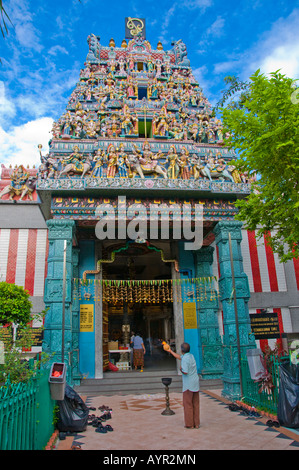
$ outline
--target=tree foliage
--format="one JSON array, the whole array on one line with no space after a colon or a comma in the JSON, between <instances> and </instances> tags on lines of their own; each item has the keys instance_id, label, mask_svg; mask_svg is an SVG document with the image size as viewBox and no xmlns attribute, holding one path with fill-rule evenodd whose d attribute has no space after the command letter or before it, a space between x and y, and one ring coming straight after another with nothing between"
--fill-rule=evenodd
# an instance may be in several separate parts
<instances>
[{"instance_id":1,"label":"tree foliage","mask_svg":"<svg viewBox=\"0 0 299 470\"><path fill-rule=\"evenodd\" d=\"M7 22L11 23L11 21L3 5L3 1L1 0L0 1L0 28L3 38L6 36L4 35L9 33L8 32Z\"/></svg>"},{"instance_id":2,"label":"tree foliage","mask_svg":"<svg viewBox=\"0 0 299 470\"><path fill-rule=\"evenodd\" d=\"M0 282L0 324L11 324L9 323L21 324L23 325L29 322L31 319L30 311L31 312L32 305L29 299L29 293L23 287L8 283L4 282Z\"/></svg>"},{"instance_id":3,"label":"tree foliage","mask_svg":"<svg viewBox=\"0 0 299 470\"><path fill-rule=\"evenodd\" d=\"M294 81L277 71L272 73L267 77L258 70L250 79L249 84L242 83L238 88L238 80L233 77L228 77L227 81L230 85L229 93L225 94L221 104L237 92L242 91L237 101L232 101L220 110L226 134L225 144L236 151L238 157L235 162L237 168L240 172L256 179L252 184L252 190L248 198L236 201L239 211L237 218L243 222L248 230L256 230L259 237L266 235L268 241L274 252L278 253L281 261L299 257L299 144L299 105L292 97L294 93Z\"/></svg>"}]
</instances>

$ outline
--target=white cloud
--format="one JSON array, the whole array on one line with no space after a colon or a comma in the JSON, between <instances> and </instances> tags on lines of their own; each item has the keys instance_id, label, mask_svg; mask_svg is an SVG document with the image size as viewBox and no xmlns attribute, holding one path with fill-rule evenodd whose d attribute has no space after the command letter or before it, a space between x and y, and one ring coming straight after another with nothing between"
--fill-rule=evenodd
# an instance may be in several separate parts
<instances>
[{"instance_id":1,"label":"white cloud","mask_svg":"<svg viewBox=\"0 0 299 470\"><path fill-rule=\"evenodd\" d=\"M262 72L267 73L267 74L275 71L281 68L281 72L291 78L298 79L299 77L299 40L297 43L282 45L274 49L269 55L265 57L260 66Z\"/></svg>"},{"instance_id":2,"label":"white cloud","mask_svg":"<svg viewBox=\"0 0 299 470\"><path fill-rule=\"evenodd\" d=\"M39 151L37 147L38 144L42 144L43 148L42 150L43 154L48 153L48 143L51 137L51 131L53 123L53 119L48 117L44 117L36 120L30 121L25 124L11 128L10 130L6 132L0 126L0 164L4 164L7 168L10 165L14 166L22 164L25 166L29 165L31 167L40 165L40 160Z\"/></svg>"},{"instance_id":3,"label":"white cloud","mask_svg":"<svg viewBox=\"0 0 299 470\"><path fill-rule=\"evenodd\" d=\"M177 5L175 2L170 9L163 15L164 20L161 26L161 35L159 36L159 40L164 44L168 43L169 41L169 37L168 29L169 23L175 12Z\"/></svg>"},{"instance_id":4,"label":"white cloud","mask_svg":"<svg viewBox=\"0 0 299 470\"><path fill-rule=\"evenodd\" d=\"M207 9L205 8L211 7L213 3L213 0L184 0L180 5L191 10L196 9L200 9L202 13L203 12Z\"/></svg>"},{"instance_id":5,"label":"white cloud","mask_svg":"<svg viewBox=\"0 0 299 470\"><path fill-rule=\"evenodd\" d=\"M207 30L206 32L207 36L219 37L223 34L223 30L225 23L225 19L220 16L218 16L214 22L212 24Z\"/></svg>"},{"instance_id":6,"label":"white cloud","mask_svg":"<svg viewBox=\"0 0 299 470\"><path fill-rule=\"evenodd\" d=\"M225 19L218 15L216 19L205 31L201 36L201 40L198 44L199 48L197 51L198 55L199 54L205 53L207 47L212 47L214 42L215 37L216 38L220 38L224 33Z\"/></svg>"},{"instance_id":7,"label":"white cloud","mask_svg":"<svg viewBox=\"0 0 299 470\"><path fill-rule=\"evenodd\" d=\"M287 18L281 18L274 22L271 29L264 32L256 43L250 48L240 53L233 50L226 56L227 60L214 64L214 73L217 75L226 74L239 76L240 79L246 81L256 70L260 69L262 73L268 74L276 71L280 69L282 73L291 78L299 78L299 9L295 9Z\"/></svg>"},{"instance_id":8,"label":"white cloud","mask_svg":"<svg viewBox=\"0 0 299 470\"><path fill-rule=\"evenodd\" d=\"M67 50L63 47L59 45L58 45L51 47L48 52L48 54L56 56L58 52L59 53L60 51L60 53L68 55L69 54Z\"/></svg>"},{"instance_id":9,"label":"white cloud","mask_svg":"<svg viewBox=\"0 0 299 470\"><path fill-rule=\"evenodd\" d=\"M34 25L34 19L32 9L26 0L13 0L8 3L7 9L14 26L14 30L16 38L22 47L39 52L43 49L42 45L39 38L40 34L36 27Z\"/></svg>"},{"instance_id":10,"label":"white cloud","mask_svg":"<svg viewBox=\"0 0 299 470\"><path fill-rule=\"evenodd\" d=\"M260 68L262 72L267 74L280 69L282 73L292 78L299 78L299 30L298 26L299 22L299 9L295 9L287 18L281 18L274 23L271 30L265 33L258 43L248 52L246 59L247 64L244 68L244 72L248 75Z\"/></svg>"},{"instance_id":11,"label":"white cloud","mask_svg":"<svg viewBox=\"0 0 299 470\"><path fill-rule=\"evenodd\" d=\"M9 101L6 97L5 88L4 82L0 81L0 123L6 121L4 120L10 119L14 117L16 113L16 108L13 102Z\"/></svg>"}]
</instances>

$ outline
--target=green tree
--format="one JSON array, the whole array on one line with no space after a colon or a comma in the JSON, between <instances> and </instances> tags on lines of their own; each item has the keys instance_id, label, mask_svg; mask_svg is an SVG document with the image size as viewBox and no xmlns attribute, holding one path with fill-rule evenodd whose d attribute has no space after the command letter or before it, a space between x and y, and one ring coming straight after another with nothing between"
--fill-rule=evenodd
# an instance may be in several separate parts
<instances>
[{"instance_id":1,"label":"green tree","mask_svg":"<svg viewBox=\"0 0 299 470\"><path fill-rule=\"evenodd\" d=\"M31 312L32 305L29 299L29 293L23 287L12 284L5 282L0 282L0 324L8 324L12 323L24 325L28 323L31 319L30 311Z\"/></svg>"},{"instance_id":2,"label":"green tree","mask_svg":"<svg viewBox=\"0 0 299 470\"><path fill-rule=\"evenodd\" d=\"M277 71L266 76L258 70L250 79L248 83L240 82L234 77L228 77L226 82L230 87L220 105L229 98L237 96L237 100L232 100L224 107L219 107L226 134L225 144L236 151L238 157L235 161L235 165L240 172L253 179L251 192L248 197L236 202L239 211L237 218L242 221L248 230L256 230L259 238L266 234L268 241L274 252L278 253L281 261L299 257L299 113L299 103L294 97L294 81Z\"/></svg>"},{"instance_id":3,"label":"green tree","mask_svg":"<svg viewBox=\"0 0 299 470\"><path fill-rule=\"evenodd\" d=\"M3 1L1 0L0 1L0 29L3 37L5 37L5 34L9 34L8 33L7 21L8 22L12 23L3 5Z\"/></svg>"}]
</instances>

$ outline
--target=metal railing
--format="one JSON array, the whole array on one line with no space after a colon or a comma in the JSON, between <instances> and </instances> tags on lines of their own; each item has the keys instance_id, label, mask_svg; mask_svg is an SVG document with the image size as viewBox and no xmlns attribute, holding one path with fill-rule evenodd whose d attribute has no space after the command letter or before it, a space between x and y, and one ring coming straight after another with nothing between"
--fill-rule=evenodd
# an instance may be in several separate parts
<instances>
[{"instance_id":1,"label":"metal railing","mask_svg":"<svg viewBox=\"0 0 299 470\"><path fill-rule=\"evenodd\" d=\"M53 418L54 409L56 402L51 399L48 380L49 370L46 369L38 371L36 377L32 378L26 383L11 384L8 380L4 385L0 387L0 450L42 450L46 445L50 437L54 431Z\"/></svg>"},{"instance_id":2,"label":"metal railing","mask_svg":"<svg viewBox=\"0 0 299 470\"><path fill-rule=\"evenodd\" d=\"M263 384L259 381L254 381L251 377L247 358L242 358L241 361L242 378L243 392L243 400L244 402L257 408L277 415L278 400L279 396L279 364L283 361L289 361L289 356L277 357L279 356L272 356L272 365L269 371L272 377L273 388L271 390L261 390Z\"/></svg>"}]
</instances>

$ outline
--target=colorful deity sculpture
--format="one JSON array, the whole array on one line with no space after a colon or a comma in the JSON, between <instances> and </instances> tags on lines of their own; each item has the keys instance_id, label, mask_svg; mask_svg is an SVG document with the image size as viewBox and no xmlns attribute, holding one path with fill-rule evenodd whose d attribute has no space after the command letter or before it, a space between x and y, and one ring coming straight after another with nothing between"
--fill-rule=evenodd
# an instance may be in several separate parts
<instances>
[{"instance_id":1,"label":"colorful deity sculpture","mask_svg":"<svg viewBox=\"0 0 299 470\"><path fill-rule=\"evenodd\" d=\"M118 158L117 162L118 172L120 177L127 177L128 175L127 157L126 153L124 149L124 145L122 142L119 146Z\"/></svg>"},{"instance_id":2,"label":"colorful deity sculpture","mask_svg":"<svg viewBox=\"0 0 299 470\"><path fill-rule=\"evenodd\" d=\"M183 179L188 179L190 178L189 159L189 153L186 148L186 147L182 146L180 150L180 154L178 162L180 169L180 177Z\"/></svg>"},{"instance_id":3,"label":"colorful deity sculpture","mask_svg":"<svg viewBox=\"0 0 299 470\"><path fill-rule=\"evenodd\" d=\"M92 171L91 176L94 177L102 177L104 176L103 172L103 168L105 157L105 153L100 149L99 148L96 152L94 159L95 165Z\"/></svg>"},{"instance_id":4,"label":"colorful deity sculpture","mask_svg":"<svg viewBox=\"0 0 299 470\"><path fill-rule=\"evenodd\" d=\"M79 151L79 147L75 144L74 150L68 157L62 160L63 169L60 171L59 177L66 175L69 179L71 173L80 173L82 178L88 173L92 166L92 156L84 157Z\"/></svg>"},{"instance_id":5,"label":"colorful deity sculpture","mask_svg":"<svg viewBox=\"0 0 299 470\"><path fill-rule=\"evenodd\" d=\"M107 149L107 178L114 178L116 174L117 170L118 162L118 154L117 154L115 146L113 144L109 144L108 148Z\"/></svg>"},{"instance_id":6,"label":"colorful deity sculpture","mask_svg":"<svg viewBox=\"0 0 299 470\"><path fill-rule=\"evenodd\" d=\"M171 145L168 153L167 156L168 167L167 172L167 177L171 179L175 179L178 177L180 169L178 162L178 158L175 146Z\"/></svg>"},{"instance_id":7,"label":"colorful deity sculpture","mask_svg":"<svg viewBox=\"0 0 299 470\"><path fill-rule=\"evenodd\" d=\"M114 39L107 47L101 46L99 37L92 34L88 36L89 50L85 66L80 72L80 77L71 95L66 111L53 125L52 131L54 144L59 138L63 140L63 152L65 156L62 160L58 145L49 151L55 155L43 160L39 170L40 179L91 175L102 179L107 173L109 178L119 177L126 178L143 178L152 176L174 180L186 180L204 178L209 180L224 179L240 183L246 181L246 175L240 175L229 163L230 159L225 155L218 159L202 161L193 149L206 145L210 148L214 145L219 148L223 145L223 131L221 121L212 115L211 107L195 78L190 67L186 46L181 40L174 42L170 51L164 51L161 45L155 51L141 35L117 48ZM109 145L106 153L99 149L93 157L81 153L73 145L74 140L78 143L83 140L82 148L90 147L101 148L97 144L97 140L108 140ZM144 139L142 148L135 143L137 138ZM125 148L122 141L126 141Z\"/></svg>"},{"instance_id":8,"label":"colorful deity sculpture","mask_svg":"<svg viewBox=\"0 0 299 470\"><path fill-rule=\"evenodd\" d=\"M36 177L30 177L29 173L24 169L23 165L19 165L11 174L11 180L10 184L4 187L0 194L0 199L5 195L9 194L9 200L13 200L15 196L20 196L19 200L22 200L28 194L29 199L33 200L32 194L35 188L36 182Z\"/></svg>"},{"instance_id":9,"label":"colorful deity sculpture","mask_svg":"<svg viewBox=\"0 0 299 470\"><path fill-rule=\"evenodd\" d=\"M166 170L162 168L159 164L159 159L163 155L159 152L155 155L151 150L150 142L146 141L143 144L142 151L139 150L135 144L133 152L138 156L139 163L144 174L152 174L152 173L156 174L161 175L167 180L167 174Z\"/></svg>"}]
</instances>

